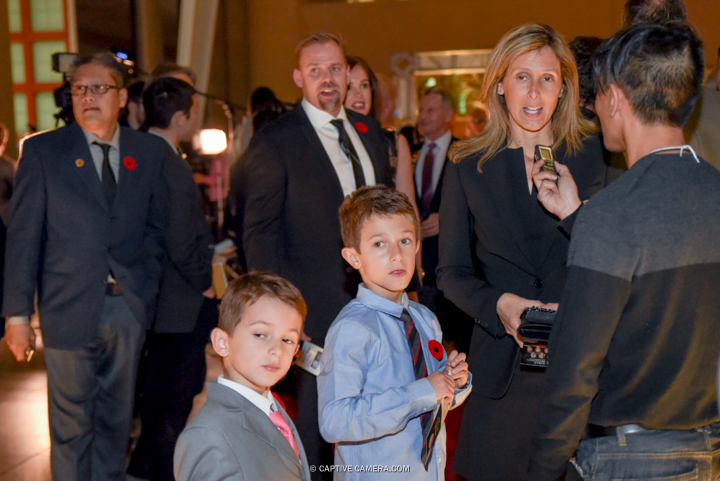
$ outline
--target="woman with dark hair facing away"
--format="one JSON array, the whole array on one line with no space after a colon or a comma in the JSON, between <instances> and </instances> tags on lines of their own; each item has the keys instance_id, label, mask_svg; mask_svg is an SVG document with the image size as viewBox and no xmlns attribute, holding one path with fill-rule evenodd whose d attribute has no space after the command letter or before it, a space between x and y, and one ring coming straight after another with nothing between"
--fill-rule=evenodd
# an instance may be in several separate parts
<instances>
[{"instance_id":1,"label":"woman with dark hair facing away","mask_svg":"<svg viewBox=\"0 0 720 481\"><path fill-rule=\"evenodd\" d=\"M558 227L558 219L546 212L538 202L531 177L543 164L535 161L535 146L540 145L551 147L557 160L569 168L577 182L582 199L587 199L604 186L606 170L598 137L592 134L593 127L580 113L577 69L571 52L562 36L547 26L527 23L506 33L492 52L485 76L480 99L490 110L490 123L482 135L455 143L450 154L452 161L446 168L440 213L443 222L439 242L438 284L444 295L475 320L468 360L477 384L464 411L453 469L470 480L525 480L531 443L540 415L538 408L544 378L542 369L520 366L520 353L523 342L517 333L521 314L529 307L556 308L565 282L568 238Z\"/></svg>"},{"instance_id":2,"label":"woman with dark hair facing away","mask_svg":"<svg viewBox=\"0 0 720 481\"><path fill-rule=\"evenodd\" d=\"M375 74L365 60L359 57L347 56L347 61L350 68L349 84L344 105L346 108L374 118L380 121L381 103L378 80ZM390 153L391 165L395 171L395 179L396 189L406 195L416 210L415 191L413 179L413 168L412 159L408 143L404 136L398 136L394 131L386 131Z\"/></svg>"}]
</instances>

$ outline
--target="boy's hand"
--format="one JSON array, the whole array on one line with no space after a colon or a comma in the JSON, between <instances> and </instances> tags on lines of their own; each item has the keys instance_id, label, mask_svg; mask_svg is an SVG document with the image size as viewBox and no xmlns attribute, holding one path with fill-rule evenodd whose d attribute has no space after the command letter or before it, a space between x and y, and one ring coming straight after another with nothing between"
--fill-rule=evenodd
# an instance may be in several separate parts
<instances>
[{"instance_id":1,"label":"boy's hand","mask_svg":"<svg viewBox=\"0 0 720 481\"><path fill-rule=\"evenodd\" d=\"M469 375L467 362L465 362L467 356L463 353L459 353L454 350L448 355L446 372L455 382L455 389L461 389L466 386Z\"/></svg>"},{"instance_id":2,"label":"boy's hand","mask_svg":"<svg viewBox=\"0 0 720 481\"><path fill-rule=\"evenodd\" d=\"M455 381L449 376L443 372L435 371L427 377L436 393L438 401L448 402L452 402L454 395L454 387Z\"/></svg>"}]
</instances>

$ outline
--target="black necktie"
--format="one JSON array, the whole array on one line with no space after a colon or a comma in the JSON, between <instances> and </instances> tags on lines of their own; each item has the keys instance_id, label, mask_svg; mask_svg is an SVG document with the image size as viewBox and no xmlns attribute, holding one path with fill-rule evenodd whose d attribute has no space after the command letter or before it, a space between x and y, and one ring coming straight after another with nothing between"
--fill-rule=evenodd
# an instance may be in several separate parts
<instances>
[{"instance_id":1,"label":"black necktie","mask_svg":"<svg viewBox=\"0 0 720 481\"><path fill-rule=\"evenodd\" d=\"M110 208L112 208L116 192L116 180L113 172L110 166L109 159L109 153L111 145L98 142L93 142L103 150L102 177L102 186Z\"/></svg>"},{"instance_id":2,"label":"black necktie","mask_svg":"<svg viewBox=\"0 0 720 481\"><path fill-rule=\"evenodd\" d=\"M402 321L411 356L416 379L420 379L426 377L427 373L427 368L422 347L419 333L415 327L413 319L407 309L404 309L399 319ZM427 471L437 434L430 436L430 431L434 424L433 410L422 414L420 419L423 437L423 446L421 452L421 456L424 466Z\"/></svg>"},{"instance_id":3,"label":"black necktie","mask_svg":"<svg viewBox=\"0 0 720 481\"><path fill-rule=\"evenodd\" d=\"M351 142L347 133L344 128L343 121L342 119L335 119L330 122L334 127L336 127L339 133L339 143L341 149L349 159L351 163L355 180L356 188L357 189L366 185L366 183L359 157L354 147Z\"/></svg>"}]
</instances>

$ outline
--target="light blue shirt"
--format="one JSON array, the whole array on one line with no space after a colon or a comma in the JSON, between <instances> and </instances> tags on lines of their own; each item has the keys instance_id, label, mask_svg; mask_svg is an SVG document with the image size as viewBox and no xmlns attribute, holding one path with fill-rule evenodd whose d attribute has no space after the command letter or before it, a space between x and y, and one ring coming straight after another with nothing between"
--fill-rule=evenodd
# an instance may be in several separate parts
<instances>
[{"instance_id":1,"label":"light blue shirt","mask_svg":"<svg viewBox=\"0 0 720 481\"><path fill-rule=\"evenodd\" d=\"M428 373L445 369L447 362L446 352L439 360L430 355L428 344L430 340L442 341L441 328L434 314L424 306L408 300L403 293L403 305L397 304L367 289L361 284L356 298L341 311L329 329L321 359L322 371L318 378L320 432L327 442L336 443L335 460L335 480L357 480L366 479L395 481L404 480L443 480L446 454L446 436L444 425L438 436L429 470L425 471L421 460L422 438L420 415L437 407L437 395L427 378L416 380L408 345L400 316L405 304L420 335ZM471 391L471 377L466 386L456 391L453 408L462 403ZM398 466L410 468L394 472Z\"/></svg>"}]
</instances>

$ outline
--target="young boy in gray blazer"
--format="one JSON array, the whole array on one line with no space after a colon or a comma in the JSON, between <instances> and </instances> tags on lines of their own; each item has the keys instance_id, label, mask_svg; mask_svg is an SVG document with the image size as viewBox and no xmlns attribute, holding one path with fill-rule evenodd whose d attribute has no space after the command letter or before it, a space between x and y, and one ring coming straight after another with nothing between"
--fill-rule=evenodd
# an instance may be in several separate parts
<instances>
[{"instance_id":1,"label":"young boy in gray blazer","mask_svg":"<svg viewBox=\"0 0 720 481\"><path fill-rule=\"evenodd\" d=\"M178 481L246 480L309 481L310 475L304 449L294 425L279 400L275 399L270 389L286 375L297 351L306 313L306 305L298 289L286 280L274 274L251 272L232 282L225 293L220 308L219 325L211 334L213 348L223 359L224 373L216 381L208 383L208 400L180 435L174 452L174 474Z\"/></svg>"}]
</instances>

